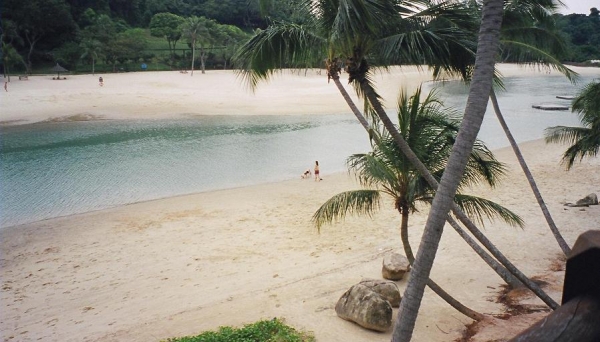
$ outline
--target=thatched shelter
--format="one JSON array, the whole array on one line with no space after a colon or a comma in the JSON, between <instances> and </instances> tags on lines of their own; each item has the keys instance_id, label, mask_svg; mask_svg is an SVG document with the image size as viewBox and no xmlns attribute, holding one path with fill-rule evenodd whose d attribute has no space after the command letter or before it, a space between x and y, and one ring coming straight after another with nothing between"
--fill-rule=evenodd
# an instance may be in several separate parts
<instances>
[{"instance_id":1,"label":"thatched shelter","mask_svg":"<svg viewBox=\"0 0 600 342\"><path fill-rule=\"evenodd\" d=\"M63 72L68 72L68 70L61 66L57 63L52 69L52 71L57 72L57 78L55 79L60 79L60 73Z\"/></svg>"}]
</instances>

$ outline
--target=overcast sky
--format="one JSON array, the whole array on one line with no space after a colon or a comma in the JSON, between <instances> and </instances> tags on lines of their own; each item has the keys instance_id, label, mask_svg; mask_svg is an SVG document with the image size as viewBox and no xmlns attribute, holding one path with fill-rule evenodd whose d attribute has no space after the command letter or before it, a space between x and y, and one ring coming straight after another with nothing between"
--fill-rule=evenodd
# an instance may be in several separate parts
<instances>
[{"instance_id":1,"label":"overcast sky","mask_svg":"<svg viewBox=\"0 0 600 342\"><path fill-rule=\"evenodd\" d=\"M566 6L568 8L562 8L559 13L566 14L577 13L584 14L588 15L590 12L590 8L595 7L600 10L600 0L561 0Z\"/></svg>"}]
</instances>

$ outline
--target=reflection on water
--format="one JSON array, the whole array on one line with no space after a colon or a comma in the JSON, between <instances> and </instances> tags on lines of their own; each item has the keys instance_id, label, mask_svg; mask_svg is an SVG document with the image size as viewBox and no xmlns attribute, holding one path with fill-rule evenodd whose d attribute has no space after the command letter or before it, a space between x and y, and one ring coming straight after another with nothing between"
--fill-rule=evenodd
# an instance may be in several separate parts
<instances>
[{"instance_id":1,"label":"reflection on water","mask_svg":"<svg viewBox=\"0 0 600 342\"><path fill-rule=\"evenodd\" d=\"M202 116L171 120L70 122L3 127L0 132L0 227L8 226L147 200L198 192L272 182L299 177L300 173L318 160L325 175L345 170L345 160L350 154L368 151L369 146L365 132L352 115L290 116ZM518 142L542 138L544 128L555 125L578 125L578 119L570 112L550 112L531 109L531 104L548 102L561 103L555 95L574 95L577 90L561 77L541 77L529 79L511 78L505 79L506 91L498 94L503 113ZM492 149L509 145L491 112L485 117L480 136ZM467 88L457 82L448 82L439 91L446 104L464 110Z\"/></svg>"}]
</instances>

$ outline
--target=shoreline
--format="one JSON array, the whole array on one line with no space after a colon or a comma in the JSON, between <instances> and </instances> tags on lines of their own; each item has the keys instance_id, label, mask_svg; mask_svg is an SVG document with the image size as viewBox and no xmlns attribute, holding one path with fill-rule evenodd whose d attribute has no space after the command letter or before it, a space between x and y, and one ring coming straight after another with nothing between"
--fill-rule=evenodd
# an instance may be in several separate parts
<instances>
[{"instance_id":1,"label":"shoreline","mask_svg":"<svg viewBox=\"0 0 600 342\"><path fill-rule=\"evenodd\" d=\"M187 197L191 197L204 194L216 193L224 191L228 191L243 190L248 188L260 186L267 186L271 185L276 186L280 184L291 182L296 182L298 177L286 179L252 184L228 187L195 192L171 196L167 196L151 199L137 201L129 203L112 205L107 207L64 215L45 218L40 220L32 221L5 226L1 226L0 230L7 229L17 229L22 226L24 226L41 223L57 219L62 219L73 218L77 216L113 210L123 207L153 202L157 202L172 199L183 199ZM329 173L328 176L338 178L348 174L348 171L336 171L338 172ZM493 153L509 148L511 146L504 146L492 150ZM520 142L519 145L527 143L531 143L537 141L541 141L539 138L534 140ZM302 179L303 182L312 181L312 179ZM41 122L37 123L31 123L34 124L41 124Z\"/></svg>"},{"instance_id":2,"label":"shoreline","mask_svg":"<svg viewBox=\"0 0 600 342\"><path fill-rule=\"evenodd\" d=\"M355 216L317 231L309 220L317 207L333 194L359 186L347 173L335 173L322 182L301 179L174 197L48 220L0 230L3 276L3 290L0 297L6 308L0 327L10 336L26 341L38 339L102 341L109 340L144 341L192 334L226 325L241 325L265 318L282 317L292 326L314 332L318 341L340 341L353 340L389 341L389 333L370 332L337 317L333 309L336 301L348 287L364 278L381 279L381 259L387 252L401 250L397 233L399 218L390 201L384 199L381 211L371 218ZM500 160L509 164L509 174L496 190L475 188L474 193L502 203L523 216L528 226L522 230L495 223L485 230L486 235L525 273L547 282L544 288L556 301L560 299L563 272L551 266L560 261L560 251L545 223L510 148L494 151ZM572 245L577 235L600 224L600 208L596 206L582 210L562 206L594 191L600 192L600 176L595 171L600 164L598 158L587 160L567 173L558 163L563 146L548 145L538 140L520 144L549 208L568 243ZM501 280L481 262L453 231L446 230L431 276L454 296L476 310L489 315L505 313L503 305L495 300L501 290ZM415 332L417 340L447 341L461 336L469 321L427 290ZM428 213L424 210L409 221L411 243L417 245ZM490 325L505 335L522 330L517 323L495 319ZM522 294L521 305L539 307L539 301ZM402 293L407 280L397 282Z\"/></svg>"}]
</instances>

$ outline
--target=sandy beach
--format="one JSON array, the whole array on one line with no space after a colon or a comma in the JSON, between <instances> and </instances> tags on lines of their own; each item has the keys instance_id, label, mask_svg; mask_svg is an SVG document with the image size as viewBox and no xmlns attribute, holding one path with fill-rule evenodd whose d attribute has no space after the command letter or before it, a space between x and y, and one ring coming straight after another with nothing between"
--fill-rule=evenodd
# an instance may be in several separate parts
<instances>
[{"instance_id":1,"label":"sandy beach","mask_svg":"<svg viewBox=\"0 0 600 342\"><path fill-rule=\"evenodd\" d=\"M294 327L313 332L318 341L389 341L391 331L378 334L336 317L334 307L341 294L363 278L381 279L381 265L384 254L402 250L399 235L399 215L388 200L374 217L352 217L317 231L310 218L319 206L334 194L359 187L352 177L342 174L325 174L323 183L300 179L164 199L0 229L1 306L0 327L2 341L157 341L170 337L190 335L228 325L236 326L279 316ZM196 72L193 77L176 72L104 74L104 88L98 85L98 75L67 76L67 80L53 81L51 76L35 76L24 82L13 76L7 91L2 93L0 120L4 125L49 121L139 118L149 119L193 115L259 115L347 113L347 106L333 84L327 84L326 77L311 69L304 75L285 74L251 92L231 71ZM484 233L527 275L547 283L542 287L560 303L565 262L510 148L496 150L497 159L508 164L509 175L496 189L476 188L472 192L496 201L520 214L527 225L523 230L498 223L487 223ZM508 337L547 314L541 302L525 291L513 293L515 300L536 312L510 321L492 317L505 314L508 308L497 300L503 290L502 280L481 261L453 230L445 230L431 278L468 306L491 317L471 341L486 341ZM534 140L520 145L553 218L571 247L580 233L600 227L600 207L574 208L563 206L590 193L600 194L600 159L586 159L567 172L559 162L565 147ZM413 341L453 341L461 338L471 320L459 314L427 289L416 328ZM378 88L383 97L394 102L401 85L410 90L431 78L427 72L407 68L376 76ZM427 215L426 209L410 219L410 239L416 249ZM500 67L505 76L527 73L536 78L546 73L505 65ZM600 76L600 69L574 68L579 73ZM402 293L407 280L397 282Z\"/></svg>"},{"instance_id":2,"label":"sandy beach","mask_svg":"<svg viewBox=\"0 0 600 342\"><path fill-rule=\"evenodd\" d=\"M211 70L203 74L199 71L184 74L177 71L167 72L147 72L66 76L66 80L52 81L53 75L29 77L27 81L21 81L15 76L11 77L7 92L2 93L2 112L0 119L2 123L14 124L37 122L47 120L77 120L139 118L152 119L190 115L278 115L301 114L336 114L349 112L347 105L334 84L327 82L327 77L319 71L313 69L295 73L286 71L274 76L270 82L261 84L253 91L240 76L229 70ZM393 69L391 73L377 73L375 80L379 84L378 91L394 105L401 85L412 90L421 83L432 79L425 70L409 67L401 69ZM100 88L98 81L101 75L105 84ZM354 94L352 87L346 86L348 92Z\"/></svg>"}]
</instances>

